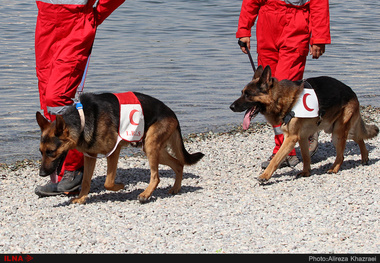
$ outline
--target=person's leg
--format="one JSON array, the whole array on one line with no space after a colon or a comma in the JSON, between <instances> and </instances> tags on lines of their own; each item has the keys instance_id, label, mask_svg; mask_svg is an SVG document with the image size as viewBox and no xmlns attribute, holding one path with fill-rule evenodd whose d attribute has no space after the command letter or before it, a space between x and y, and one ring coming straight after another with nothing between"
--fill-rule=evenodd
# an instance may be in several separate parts
<instances>
[{"instance_id":1,"label":"person's leg","mask_svg":"<svg viewBox=\"0 0 380 263\"><path fill-rule=\"evenodd\" d=\"M58 47L55 53L51 66L50 74L47 82L45 94L45 102L47 111L46 115L53 121L55 119L55 115L62 114L66 106L71 105L76 94L77 88L81 81L92 46L95 37L96 29L95 24L91 22L92 13L81 12L72 17L70 12L62 21L58 21L60 37L56 43ZM74 149L69 151L65 159L59 179L61 179L66 171L73 172L81 169L84 163L83 154Z\"/></svg>"},{"instance_id":2,"label":"person's leg","mask_svg":"<svg viewBox=\"0 0 380 263\"><path fill-rule=\"evenodd\" d=\"M37 2L39 9L39 13L37 21L35 42L36 54L36 66L40 96L40 101L45 117L51 121L55 121L55 115L62 114L66 106L71 105L75 96L76 90L81 80L92 45L95 35L95 25L90 18L93 14L86 12L72 12L60 5L52 5L41 2ZM67 155L59 177L58 181L63 177L66 171L70 172L66 177L71 181L75 182L73 176L81 176L81 172L83 165L83 154L75 150L71 150ZM35 193L41 196L56 194L65 190L58 191L56 184L49 183L45 186L38 186Z\"/></svg>"},{"instance_id":3,"label":"person's leg","mask_svg":"<svg viewBox=\"0 0 380 263\"><path fill-rule=\"evenodd\" d=\"M286 79L294 81L300 80L303 78L306 62L307 50L305 55L305 53L300 53L297 49L287 48L281 48L279 54L279 59L276 74L276 78L280 80Z\"/></svg>"},{"instance_id":4,"label":"person's leg","mask_svg":"<svg viewBox=\"0 0 380 263\"><path fill-rule=\"evenodd\" d=\"M276 77L280 80L284 79L293 80L298 80L302 79L306 63L306 54L301 54L296 50L291 50L281 49L279 53L279 59L276 70ZM284 136L280 128L280 123L275 129L275 141L276 145L273 151L273 154L276 154L281 146L284 140ZM296 156L296 152L294 148L290 153L289 156Z\"/></svg>"},{"instance_id":5,"label":"person's leg","mask_svg":"<svg viewBox=\"0 0 380 263\"><path fill-rule=\"evenodd\" d=\"M271 66L272 76L278 78L278 70L282 71L284 68L278 66L280 55L278 44L282 32L284 27L284 20L285 14L282 6L280 10L276 7L269 6L265 6L265 7L260 14L257 24L257 39L258 65L262 65L264 67L268 65ZM274 126L273 125L275 146L273 150L272 155L267 160L262 163L262 168L266 168L271 160L280 148L284 140L284 136L280 127L281 125L279 124ZM290 154L295 156L295 149Z\"/></svg>"},{"instance_id":6,"label":"person's leg","mask_svg":"<svg viewBox=\"0 0 380 263\"><path fill-rule=\"evenodd\" d=\"M279 41L280 46L279 53L279 58L276 70L276 78L280 80L287 79L293 81L302 80L306 64L306 59L308 54L309 40L310 35L308 31L308 27L304 12L296 9L290 9L288 15L288 22L283 31ZM274 151L275 154L284 141L284 134L279 134L275 140L276 144ZM296 156L296 152L294 148L288 156Z\"/></svg>"},{"instance_id":7,"label":"person's leg","mask_svg":"<svg viewBox=\"0 0 380 263\"><path fill-rule=\"evenodd\" d=\"M299 71L296 71L294 67L293 70L289 70L286 66L286 56L285 56L279 52L276 52L275 48L271 49L267 48L268 49L262 49L258 54L258 64L264 66L269 65L272 70L272 75L280 80L283 79L285 75L293 75L296 73L300 75ZM270 161L280 148L284 140L284 136L280 127L282 125L280 124L273 126L274 134L275 148L274 146L273 152L270 158L266 161L262 163L262 167L266 168ZM288 158L286 163L286 165L295 166L299 161L295 158ZM296 152L294 148L289 155L291 157L296 156ZM302 72L303 75L303 69Z\"/></svg>"},{"instance_id":8,"label":"person's leg","mask_svg":"<svg viewBox=\"0 0 380 263\"><path fill-rule=\"evenodd\" d=\"M54 5L42 2L37 2L39 13L37 20L35 44L36 50L36 69L39 82L40 102L45 115L49 120L54 121L55 115L62 114L66 106L72 104L72 100L75 96L77 88L82 78L95 36L97 26L101 24L114 10L122 4L125 0L100 0L94 10L92 0L86 6L64 5ZM63 165L60 175L60 179L63 177L58 186L58 190L63 191L73 189L73 184L81 183L76 176L82 176L82 169L84 162L83 154L74 149L68 152ZM55 186L48 189L57 190Z\"/></svg>"}]
</instances>

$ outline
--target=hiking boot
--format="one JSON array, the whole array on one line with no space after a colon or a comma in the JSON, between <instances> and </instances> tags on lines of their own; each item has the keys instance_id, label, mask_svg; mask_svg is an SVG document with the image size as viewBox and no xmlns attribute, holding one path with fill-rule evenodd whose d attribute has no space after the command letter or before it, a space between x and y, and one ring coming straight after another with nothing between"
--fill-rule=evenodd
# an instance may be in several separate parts
<instances>
[{"instance_id":1,"label":"hiking boot","mask_svg":"<svg viewBox=\"0 0 380 263\"><path fill-rule=\"evenodd\" d=\"M312 136L309 137L309 154L311 158L316 152L318 148L318 142L319 132L314 133Z\"/></svg>"},{"instance_id":2,"label":"hiking boot","mask_svg":"<svg viewBox=\"0 0 380 263\"><path fill-rule=\"evenodd\" d=\"M46 184L42 186L37 186L35 189L35 194L41 197L53 196L61 194L62 193L58 191L57 188L58 183L53 183L49 180L50 181Z\"/></svg>"},{"instance_id":3,"label":"hiking boot","mask_svg":"<svg viewBox=\"0 0 380 263\"><path fill-rule=\"evenodd\" d=\"M63 175L62 180L59 182L57 186L57 190L60 192L72 192L76 190L80 187L82 181L83 175L83 167L75 171L65 171Z\"/></svg>"},{"instance_id":4,"label":"hiking boot","mask_svg":"<svg viewBox=\"0 0 380 263\"><path fill-rule=\"evenodd\" d=\"M285 167L295 167L300 161L296 155L292 155L294 156L287 156L283 162L284 163L280 164L280 168ZM284 166L282 166L283 164ZM284 164L285 162L285 165Z\"/></svg>"},{"instance_id":5,"label":"hiking boot","mask_svg":"<svg viewBox=\"0 0 380 263\"><path fill-rule=\"evenodd\" d=\"M281 162L278 168L290 167L294 167L295 166L300 162L297 156L296 155L292 156L290 156L288 155L285 159L285 160ZM276 154L272 154L268 159L268 160L263 162L261 165L262 169L266 169L271 161L275 155Z\"/></svg>"}]
</instances>

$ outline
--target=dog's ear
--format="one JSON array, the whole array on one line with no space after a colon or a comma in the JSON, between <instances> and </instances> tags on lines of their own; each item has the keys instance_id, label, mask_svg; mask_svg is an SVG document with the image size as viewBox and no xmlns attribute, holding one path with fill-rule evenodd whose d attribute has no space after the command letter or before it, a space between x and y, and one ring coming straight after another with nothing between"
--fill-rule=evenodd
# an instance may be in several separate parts
<instances>
[{"instance_id":1,"label":"dog's ear","mask_svg":"<svg viewBox=\"0 0 380 263\"><path fill-rule=\"evenodd\" d=\"M261 64L256 70L255 72L252 80L259 78L262 74L263 72L263 68Z\"/></svg>"},{"instance_id":2,"label":"dog's ear","mask_svg":"<svg viewBox=\"0 0 380 263\"><path fill-rule=\"evenodd\" d=\"M39 126L41 130L42 131L46 129L50 124L50 121L45 118L38 110L36 113L36 119Z\"/></svg>"},{"instance_id":3,"label":"dog's ear","mask_svg":"<svg viewBox=\"0 0 380 263\"><path fill-rule=\"evenodd\" d=\"M66 124L62 116L61 115L57 115L56 118L56 125L54 133L55 133L55 136L60 137L63 133L66 128Z\"/></svg>"},{"instance_id":4,"label":"dog's ear","mask_svg":"<svg viewBox=\"0 0 380 263\"><path fill-rule=\"evenodd\" d=\"M261 73L260 82L262 83L271 84L272 79L271 70L270 66L268 66L270 65L266 66L262 74Z\"/></svg>"}]
</instances>

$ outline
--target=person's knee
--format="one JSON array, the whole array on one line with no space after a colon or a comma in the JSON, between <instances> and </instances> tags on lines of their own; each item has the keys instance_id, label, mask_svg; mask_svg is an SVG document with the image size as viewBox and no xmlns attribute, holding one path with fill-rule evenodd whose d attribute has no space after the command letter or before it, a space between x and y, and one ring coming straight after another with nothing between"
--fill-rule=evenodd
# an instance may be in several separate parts
<instances>
[{"instance_id":1,"label":"person's knee","mask_svg":"<svg viewBox=\"0 0 380 263\"><path fill-rule=\"evenodd\" d=\"M46 92L45 101L47 110L49 114L54 115L61 115L67 107L73 103L73 101L62 96L58 93L50 92Z\"/></svg>"}]
</instances>

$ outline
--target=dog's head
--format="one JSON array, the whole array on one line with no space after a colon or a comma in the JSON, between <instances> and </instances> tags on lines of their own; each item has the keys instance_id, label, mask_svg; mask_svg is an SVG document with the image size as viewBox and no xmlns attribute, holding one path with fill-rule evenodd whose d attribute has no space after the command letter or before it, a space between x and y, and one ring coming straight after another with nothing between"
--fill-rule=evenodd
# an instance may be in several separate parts
<instances>
[{"instance_id":1,"label":"dog's head","mask_svg":"<svg viewBox=\"0 0 380 263\"><path fill-rule=\"evenodd\" d=\"M68 151L73 148L74 143L69 136L70 133L62 116L57 115L55 122L51 122L44 117L40 112L36 112L36 118L37 122L41 129L40 150L42 156L40 172L40 176L44 177L50 175L53 182L55 182L57 177L57 173L59 173L62 167L63 163Z\"/></svg>"},{"instance_id":2,"label":"dog's head","mask_svg":"<svg viewBox=\"0 0 380 263\"><path fill-rule=\"evenodd\" d=\"M242 91L240 98L239 98L231 104L230 109L235 112L241 112L246 111L245 118L250 120L256 116L259 112L264 113L268 103L269 93L270 89L273 87L274 81L271 74L271 70L269 66L266 66L264 70L261 64L257 69L253 77L252 81L247 84Z\"/></svg>"}]
</instances>

